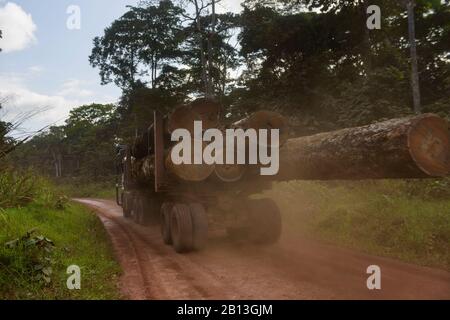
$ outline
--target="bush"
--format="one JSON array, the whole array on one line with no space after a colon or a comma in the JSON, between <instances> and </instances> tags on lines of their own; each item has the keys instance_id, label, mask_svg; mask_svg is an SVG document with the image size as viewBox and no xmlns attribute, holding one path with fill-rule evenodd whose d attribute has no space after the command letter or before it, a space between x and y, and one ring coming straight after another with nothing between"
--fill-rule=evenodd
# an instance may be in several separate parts
<instances>
[{"instance_id":1,"label":"bush","mask_svg":"<svg viewBox=\"0 0 450 320\"><path fill-rule=\"evenodd\" d=\"M22 278L26 278L39 283L49 284L51 281L51 276L53 271L51 266L52 262L51 255L54 245L53 241L42 235L34 235L37 230L33 229L26 232L23 236L7 242L5 246L9 251L9 258L8 268L19 274Z\"/></svg>"},{"instance_id":2,"label":"bush","mask_svg":"<svg viewBox=\"0 0 450 320\"><path fill-rule=\"evenodd\" d=\"M9 208L13 207L24 206L28 204L34 200L38 192L37 182L32 174L28 173L20 174L11 170L7 170L0 173L0 208Z\"/></svg>"},{"instance_id":3,"label":"bush","mask_svg":"<svg viewBox=\"0 0 450 320\"><path fill-rule=\"evenodd\" d=\"M106 176L95 179L84 177L67 177L54 181L60 190L70 197L80 197L84 198L88 197L103 198L115 198L115 176Z\"/></svg>"},{"instance_id":4,"label":"bush","mask_svg":"<svg viewBox=\"0 0 450 320\"><path fill-rule=\"evenodd\" d=\"M6 209L7 208L24 207L34 202L35 203L50 208L64 209L64 207L68 201L66 197L56 190L56 188L46 179L35 174L31 171L15 171L10 169L6 169L0 172L0 208Z\"/></svg>"}]
</instances>

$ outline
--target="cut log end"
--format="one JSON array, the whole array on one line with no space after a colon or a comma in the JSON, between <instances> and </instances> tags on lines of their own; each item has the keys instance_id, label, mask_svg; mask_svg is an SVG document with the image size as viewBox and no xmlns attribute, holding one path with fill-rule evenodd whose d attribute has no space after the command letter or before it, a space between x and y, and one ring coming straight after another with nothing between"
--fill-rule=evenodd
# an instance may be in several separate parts
<instances>
[{"instance_id":1,"label":"cut log end","mask_svg":"<svg viewBox=\"0 0 450 320\"><path fill-rule=\"evenodd\" d=\"M205 148L206 144L203 140L199 142L202 143L202 147L199 151L194 148L189 156L189 160L190 164L186 163L176 164L172 161L172 153L173 149L170 150L166 157L165 164L167 171L173 175L183 180L188 181L202 181L209 177L214 171L215 165L209 165L205 163L201 164L194 164L194 159L203 155L202 150ZM198 140L192 139L191 142L191 146L194 146ZM184 150L180 151L180 156L183 157Z\"/></svg>"},{"instance_id":2,"label":"cut log end","mask_svg":"<svg viewBox=\"0 0 450 320\"><path fill-rule=\"evenodd\" d=\"M215 174L219 179L220 180L224 182L235 182L240 180L244 174L246 170L246 166L244 165L240 165L236 164L232 165L228 164L224 164L222 165L216 165L215 168Z\"/></svg>"},{"instance_id":3,"label":"cut log end","mask_svg":"<svg viewBox=\"0 0 450 320\"><path fill-rule=\"evenodd\" d=\"M450 141L447 121L433 114L425 114L417 118L417 120L410 129L408 135L408 146L412 158L420 169L430 176L434 176L436 177L448 175L450 172Z\"/></svg>"},{"instance_id":4,"label":"cut log end","mask_svg":"<svg viewBox=\"0 0 450 320\"><path fill-rule=\"evenodd\" d=\"M202 181L206 179L211 175L214 170L214 165L198 164L183 164L177 165L173 164L170 160L166 160L166 167L169 168L170 173L183 180L188 181L197 182Z\"/></svg>"}]
</instances>

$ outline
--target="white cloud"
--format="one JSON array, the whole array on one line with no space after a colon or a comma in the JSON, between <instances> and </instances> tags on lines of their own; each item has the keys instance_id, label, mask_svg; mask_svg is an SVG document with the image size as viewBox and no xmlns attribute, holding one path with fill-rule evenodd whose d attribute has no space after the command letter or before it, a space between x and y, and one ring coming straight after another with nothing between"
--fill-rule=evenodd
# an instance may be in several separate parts
<instances>
[{"instance_id":1,"label":"white cloud","mask_svg":"<svg viewBox=\"0 0 450 320\"><path fill-rule=\"evenodd\" d=\"M58 92L58 95L71 97L88 97L93 96L94 93L92 91L85 89L82 88L83 82L77 79L68 79L61 87L61 91Z\"/></svg>"},{"instance_id":2,"label":"white cloud","mask_svg":"<svg viewBox=\"0 0 450 320\"><path fill-rule=\"evenodd\" d=\"M33 117L21 124L21 129L28 132L38 130L46 126L56 122L62 122L67 116L71 108L77 105L78 101L71 101L62 96L42 94L29 89L25 84L25 75L12 73L8 74L0 74L0 95L5 101L3 104L4 109L1 118L6 121L16 121L20 119L25 115L31 114L35 114ZM21 134L19 130L14 134Z\"/></svg>"},{"instance_id":3,"label":"white cloud","mask_svg":"<svg viewBox=\"0 0 450 320\"><path fill-rule=\"evenodd\" d=\"M0 8L0 30L2 30L2 37L0 40L0 47L4 53L22 50L37 42L35 35L35 32L37 28L33 21L31 14L26 13L21 7L14 3L10 2Z\"/></svg>"},{"instance_id":4,"label":"white cloud","mask_svg":"<svg viewBox=\"0 0 450 320\"><path fill-rule=\"evenodd\" d=\"M216 11L219 13L231 12L236 13L240 13L242 10L241 4L243 3L243 0L228 0L226 1L222 1L217 3L216 6Z\"/></svg>"},{"instance_id":5,"label":"white cloud","mask_svg":"<svg viewBox=\"0 0 450 320\"><path fill-rule=\"evenodd\" d=\"M34 76L33 71L29 69L28 73L0 73L0 96L3 100L7 100L3 103L4 109L0 117L3 121L15 121L27 114L35 114L33 117L23 123L20 129L12 134L16 136L20 135L23 131L28 132L32 132L53 124L62 124L69 114L70 110L78 106L95 102L102 103L111 103L117 100L113 97L105 96L97 96L91 91L82 88L83 81L75 79L69 79L61 85L61 90L55 94L44 94L32 90L26 85L26 81Z\"/></svg>"},{"instance_id":6,"label":"white cloud","mask_svg":"<svg viewBox=\"0 0 450 320\"><path fill-rule=\"evenodd\" d=\"M38 74L43 72L45 70L44 67L37 65L33 66L32 66L28 68L29 71L34 74Z\"/></svg>"}]
</instances>

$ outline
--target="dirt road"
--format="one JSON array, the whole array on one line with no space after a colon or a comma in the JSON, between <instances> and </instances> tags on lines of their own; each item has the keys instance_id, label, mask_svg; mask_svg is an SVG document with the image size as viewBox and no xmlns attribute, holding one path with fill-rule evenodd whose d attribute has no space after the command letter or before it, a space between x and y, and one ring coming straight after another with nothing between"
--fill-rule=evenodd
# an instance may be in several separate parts
<instances>
[{"instance_id":1,"label":"dirt road","mask_svg":"<svg viewBox=\"0 0 450 320\"><path fill-rule=\"evenodd\" d=\"M130 299L399 299L450 299L450 273L444 271L416 266L388 259L357 253L352 251L316 243L291 236L283 236L279 243L270 247L261 247L229 241L224 235L216 234L211 236L207 247L202 251L182 255L175 253L171 247L163 244L158 227L143 227L123 218L121 209L113 201L86 199L77 200L95 209L111 237L117 257L123 268L120 284L123 295ZM366 284L367 277L366 270L369 265L378 265L381 269L381 290L368 290Z\"/></svg>"}]
</instances>

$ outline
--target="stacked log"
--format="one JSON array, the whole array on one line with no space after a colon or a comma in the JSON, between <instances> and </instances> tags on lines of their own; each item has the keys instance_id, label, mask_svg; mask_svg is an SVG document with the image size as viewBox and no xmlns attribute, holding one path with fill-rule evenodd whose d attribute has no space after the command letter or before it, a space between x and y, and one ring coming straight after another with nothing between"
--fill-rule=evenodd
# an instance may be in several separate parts
<instances>
[{"instance_id":1,"label":"stacked log","mask_svg":"<svg viewBox=\"0 0 450 320\"><path fill-rule=\"evenodd\" d=\"M194 125L194 121L202 121L202 125L204 130L217 127L219 123L220 105L217 101L206 98L201 98L195 100L189 104L177 107L168 117L164 118L164 131L166 135L163 140L168 144L170 144L170 134L175 130L181 128L187 129L189 132L193 133ZM153 124L134 139L131 149L131 153L134 158L140 159L152 154L154 150L154 129Z\"/></svg>"},{"instance_id":2,"label":"stacked log","mask_svg":"<svg viewBox=\"0 0 450 320\"><path fill-rule=\"evenodd\" d=\"M288 122L286 118L280 114L276 112L267 110L261 110L254 113L243 119L236 122L232 125L232 128L253 129L257 130L262 129L270 130L271 129L279 129L279 143L281 147L289 137L289 126ZM268 142L268 146L272 145L271 144L270 139ZM259 136L257 141L260 141Z\"/></svg>"},{"instance_id":3,"label":"stacked log","mask_svg":"<svg viewBox=\"0 0 450 320\"><path fill-rule=\"evenodd\" d=\"M423 115L394 119L354 128L350 128L303 137L287 139L281 139L284 143L279 149L279 172L274 176L266 176L265 179L276 180L291 180L295 179L316 180L396 178L413 178L440 177L450 174L450 146L448 124L445 120L433 114L423 114ZM172 176L185 181L204 181L212 175L224 182L235 182L245 177L246 180L259 178L258 166L228 164L204 165L186 164L176 165L172 162L169 151L166 155L166 171ZM272 113L258 113L234 124L234 127L247 128L278 128L287 133L285 122L281 117L276 116L274 122L267 119L276 115ZM140 177L151 181L153 174L153 156L148 156L136 162ZM185 128L190 126L185 122Z\"/></svg>"},{"instance_id":4,"label":"stacked log","mask_svg":"<svg viewBox=\"0 0 450 320\"><path fill-rule=\"evenodd\" d=\"M193 133L194 125L194 121L202 121L202 125L204 130L211 128L217 128L219 123L220 105L217 101L206 98L200 98L187 105L183 105L175 109L169 117L168 122L168 130L170 134L175 130L181 128L187 129L189 132Z\"/></svg>"},{"instance_id":5,"label":"stacked log","mask_svg":"<svg viewBox=\"0 0 450 320\"><path fill-rule=\"evenodd\" d=\"M131 154L134 158L139 159L140 159L147 156L147 155L151 154L154 147L154 132L153 123L150 127L141 134L136 137L131 148Z\"/></svg>"}]
</instances>

